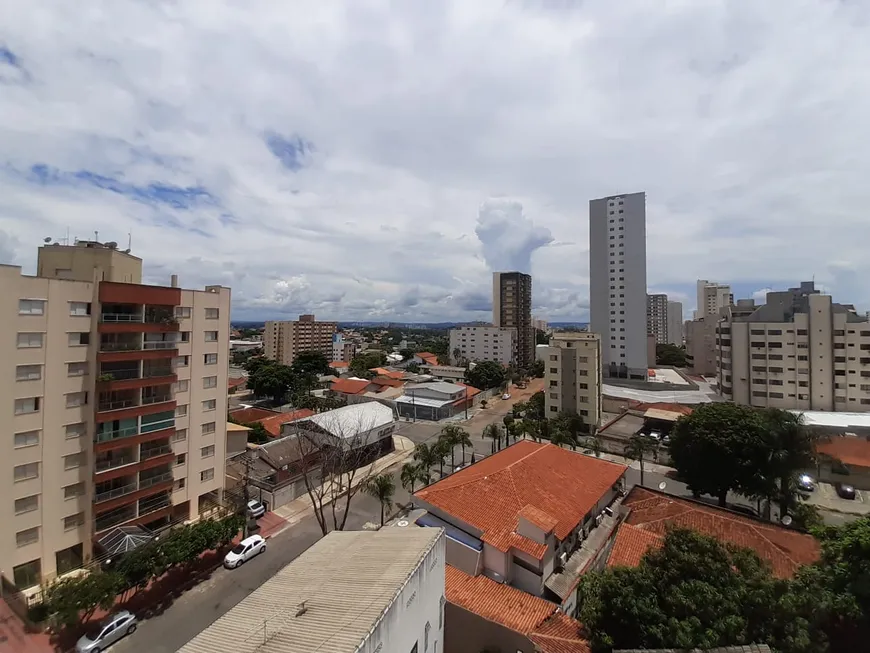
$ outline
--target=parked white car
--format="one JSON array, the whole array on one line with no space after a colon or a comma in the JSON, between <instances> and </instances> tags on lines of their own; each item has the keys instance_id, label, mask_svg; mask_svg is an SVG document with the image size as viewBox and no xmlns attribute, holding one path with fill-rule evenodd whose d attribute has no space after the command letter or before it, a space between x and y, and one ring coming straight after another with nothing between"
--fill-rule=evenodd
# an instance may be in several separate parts
<instances>
[{"instance_id":1,"label":"parked white car","mask_svg":"<svg viewBox=\"0 0 870 653\"><path fill-rule=\"evenodd\" d=\"M247 509L248 515L254 518L254 519L258 519L263 516L266 512L266 508L260 501L256 500L252 500L247 503Z\"/></svg>"},{"instance_id":2,"label":"parked white car","mask_svg":"<svg viewBox=\"0 0 870 653\"><path fill-rule=\"evenodd\" d=\"M226 555L223 563L226 568L233 569L238 567L255 556L266 552L266 543L264 538L259 535L253 535L244 539L229 552Z\"/></svg>"},{"instance_id":3,"label":"parked white car","mask_svg":"<svg viewBox=\"0 0 870 653\"><path fill-rule=\"evenodd\" d=\"M136 630L137 624L135 616L128 611L124 610L111 615L89 629L78 641L75 648L76 653L100 653L126 635L131 634Z\"/></svg>"}]
</instances>

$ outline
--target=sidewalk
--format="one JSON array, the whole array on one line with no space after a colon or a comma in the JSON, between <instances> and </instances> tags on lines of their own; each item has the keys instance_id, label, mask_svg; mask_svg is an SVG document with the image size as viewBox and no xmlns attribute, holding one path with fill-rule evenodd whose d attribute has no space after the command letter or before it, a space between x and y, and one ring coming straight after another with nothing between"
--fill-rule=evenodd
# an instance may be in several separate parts
<instances>
[{"instance_id":1,"label":"sidewalk","mask_svg":"<svg viewBox=\"0 0 870 653\"><path fill-rule=\"evenodd\" d=\"M363 481L371 476L377 475L394 465L404 462L412 456L415 446L412 440L400 435L394 435L393 438L395 450L389 454L364 467L358 469L351 483L352 487L356 487ZM275 509L271 512L287 522L279 531L271 533L272 537L292 526L308 516L314 514L313 503L307 491L304 495L284 505ZM330 497L327 491L324 497L324 505L328 505Z\"/></svg>"},{"instance_id":2,"label":"sidewalk","mask_svg":"<svg viewBox=\"0 0 870 653\"><path fill-rule=\"evenodd\" d=\"M637 470L641 469L639 461L631 459L611 453L601 452L600 458L609 461L627 465L632 468ZM674 468L656 463L644 458L644 471L664 475L675 472ZM590 456L595 454L586 454Z\"/></svg>"},{"instance_id":3,"label":"sidewalk","mask_svg":"<svg viewBox=\"0 0 870 653\"><path fill-rule=\"evenodd\" d=\"M807 493L807 503L815 505L820 509L854 515L865 515L870 514L870 503L868 499L870 492L864 491L856 491L856 498L852 500L844 499L838 495L834 486L830 483L818 482L816 492Z\"/></svg>"}]
</instances>

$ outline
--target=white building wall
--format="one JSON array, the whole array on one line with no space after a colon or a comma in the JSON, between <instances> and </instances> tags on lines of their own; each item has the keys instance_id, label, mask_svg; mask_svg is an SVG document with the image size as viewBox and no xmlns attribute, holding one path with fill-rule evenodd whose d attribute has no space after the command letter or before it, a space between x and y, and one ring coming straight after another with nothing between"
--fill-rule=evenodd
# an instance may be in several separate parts
<instances>
[{"instance_id":1,"label":"white building wall","mask_svg":"<svg viewBox=\"0 0 870 653\"><path fill-rule=\"evenodd\" d=\"M417 653L444 653L445 564L445 536L443 530L440 536L389 607L368 638L359 648L360 653L410 653L416 647Z\"/></svg>"},{"instance_id":2,"label":"white building wall","mask_svg":"<svg viewBox=\"0 0 870 653\"><path fill-rule=\"evenodd\" d=\"M683 345L684 337L683 328L684 324L683 319L683 308L682 303L673 301L668 301L667 306L667 343L679 346Z\"/></svg>"},{"instance_id":3,"label":"white building wall","mask_svg":"<svg viewBox=\"0 0 870 653\"><path fill-rule=\"evenodd\" d=\"M494 361L506 365L515 360L516 356L516 329L491 326L466 326L449 330L449 352L452 364L459 365L465 361L475 362L480 361ZM453 354L458 350L458 357Z\"/></svg>"}]
</instances>

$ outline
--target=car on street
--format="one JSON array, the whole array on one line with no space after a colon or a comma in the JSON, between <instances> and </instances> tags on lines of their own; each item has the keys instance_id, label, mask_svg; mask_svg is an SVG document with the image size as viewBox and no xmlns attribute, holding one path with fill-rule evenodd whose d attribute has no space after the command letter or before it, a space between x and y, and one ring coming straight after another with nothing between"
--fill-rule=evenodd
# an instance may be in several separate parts
<instances>
[{"instance_id":1,"label":"car on street","mask_svg":"<svg viewBox=\"0 0 870 653\"><path fill-rule=\"evenodd\" d=\"M854 500L856 497L856 492L854 487L850 485L838 481L835 485L836 492L841 498L849 500Z\"/></svg>"},{"instance_id":2,"label":"car on street","mask_svg":"<svg viewBox=\"0 0 870 653\"><path fill-rule=\"evenodd\" d=\"M254 519L258 519L266 513L266 509L264 505L259 501L255 499L247 502L246 508L248 515Z\"/></svg>"},{"instance_id":3,"label":"car on street","mask_svg":"<svg viewBox=\"0 0 870 653\"><path fill-rule=\"evenodd\" d=\"M129 611L123 610L111 615L89 629L78 641L75 648L76 653L100 653L125 636L134 633L137 627L136 617Z\"/></svg>"},{"instance_id":4,"label":"car on street","mask_svg":"<svg viewBox=\"0 0 870 653\"><path fill-rule=\"evenodd\" d=\"M797 484L799 489L806 492L811 492L815 490L815 481L810 475L806 474L801 474L797 480Z\"/></svg>"},{"instance_id":5,"label":"car on street","mask_svg":"<svg viewBox=\"0 0 870 653\"><path fill-rule=\"evenodd\" d=\"M252 535L240 541L231 551L226 554L223 565L229 569L235 569L257 555L264 553L266 550L266 541L261 535Z\"/></svg>"},{"instance_id":6,"label":"car on street","mask_svg":"<svg viewBox=\"0 0 870 653\"><path fill-rule=\"evenodd\" d=\"M511 397L512 396L508 393L506 393L502 395L502 400L509 400Z\"/></svg>"}]
</instances>

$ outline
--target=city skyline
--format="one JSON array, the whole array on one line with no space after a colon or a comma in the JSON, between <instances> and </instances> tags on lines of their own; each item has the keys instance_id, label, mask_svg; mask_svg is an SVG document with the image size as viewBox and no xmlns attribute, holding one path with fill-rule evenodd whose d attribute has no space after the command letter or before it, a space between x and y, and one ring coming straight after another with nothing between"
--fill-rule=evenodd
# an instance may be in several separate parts
<instances>
[{"instance_id":1,"label":"city skyline","mask_svg":"<svg viewBox=\"0 0 870 653\"><path fill-rule=\"evenodd\" d=\"M692 310L693 282L703 277L731 284L737 297L792 286L811 275L838 300L870 309L870 290L861 282L870 271L860 246L870 238L860 174L868 160L855 131L869 99L855 91L848 72L870 56L870 40L851 7L818 1L781 5L631 8L601 3L446 3L383 14L386 9L313 5L302 11L272 4L216 7L181 4L168 16L157 4L111 5L89 17L68 9L5 15L0 30L0 141L6 155L0 170L0 261L34 271L34 249L45 237L129 241L146 262L145 281L163 284L172 272L192 288L215 282L233 287L234 319L285 319L311 312L325 319L425 321L482 319L490 309L489 278L493 270L528 267L537 282L533 310L553 320L588 321L587 201L627 189L644 188L648 194L648 292L666 294ZM814 88L811 106L789 89Z\"/></svg>"}]
</instances>

